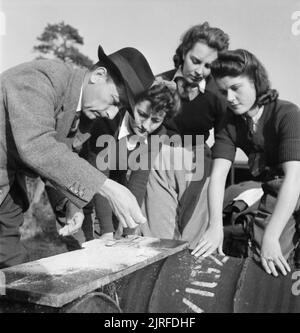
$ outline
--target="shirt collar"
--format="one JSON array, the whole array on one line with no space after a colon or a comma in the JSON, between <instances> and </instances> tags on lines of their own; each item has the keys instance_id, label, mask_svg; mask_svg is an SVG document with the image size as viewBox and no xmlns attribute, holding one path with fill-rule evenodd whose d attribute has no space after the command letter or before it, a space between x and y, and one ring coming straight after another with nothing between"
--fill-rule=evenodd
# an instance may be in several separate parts
<instances>
[{"instance_id":1,"label":"shirt collar","mask_svg":"<svg viewBox=\"0 0 300 333\"><path fill-rule=\"evenodd\" d=\"M261 106L258 111L258 112L254 117L253 115L252 119L255 125L256 123L257 125L258 120L261 118L264 108L264 106Z\"/></svg>"},{"instance_id":2,"label":"shirt collar","mask_svg":"<svg viewBox=\"0 0 300 333\"><path fill-rule=\"evenodd\" d=\"M256 115L252 117L251 116L251 121L253 121L249 124L251 124L251 131L256 132L258 127L258 122L262 115L263 114L264 106L261 106L258 111ZM249 118L249 116L243 116L247 124L248 122L247 118Z\"/></svg>"},{"instance_id":3,"label":"shirt collar","mask_svg":"<svg viewBox=\"0 0 300 333\"><path fill-rule=\"evenodd\" d=\"M82 100L83 86L81 86L80 94L78 103L77 107L76 112L80 112L82 109Z\"/></svg>"},{"instance_id":4,"label":"shirt collar","mask_svg":"<svg viewBox=\"0 0 300 333\"><path fill-rule=\"evenodd\" d=\"M205 91L206 85L206 81L207 80L203 79L199 82L198 87L199 91L202 93L206 92ZM181 77L184 78L182 71L182 67L180 66L177 70L172 80L173 80L174 82L177 77Z\"/></svg>"},{"instance_id":5,"label":"shirt collar","mask_svg":"<svg viewBox=\"0 0 300 333\"><path fill-rule=\"evenodd\" d=\"M123 118L120 128L118 136L118 140L122 139L122 138L133 134L129 125L129 118L130 116L127 110Z\"/></svg>"},{"instance_id":6,"label":"shirt collar","mask_svg":"<svg viewBox=\"0 0 300 333\"><path fill-rule=\"evenodd\" d=\"M147 137L143 138L138 136L131 130L129 122L129 117L131 117L128 111L126 111L121 124L118 136L118 140L120 140L125 137L126 137L126 141L128 150L133 150L136 146L138 142L143 142L146 144L148 144Z\"/></svg>"}]
</instances>

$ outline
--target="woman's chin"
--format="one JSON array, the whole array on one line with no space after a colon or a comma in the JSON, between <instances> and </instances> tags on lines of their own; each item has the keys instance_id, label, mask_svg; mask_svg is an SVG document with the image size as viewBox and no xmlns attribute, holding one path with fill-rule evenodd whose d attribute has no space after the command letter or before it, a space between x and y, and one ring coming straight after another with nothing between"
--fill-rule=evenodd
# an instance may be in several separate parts
<instances>
[{"instance_id":1,"label":"woman's chin","mask_svg":"<svg viewBox=\"0 0 300 333\"><path fill-rule=\"evenodd\" d=\"M236 115L241 115L245 114L248 110L245 109L240 107L230 107L231 111Z\"/></svg>"},{"instance_id":2,"label":"woman's chin","mask_svg":"<svg viewBox=\"0 0 300 333\"><path fill-rule=\"evenodd\" d=\"M140 137L147 138L148 134L149 133L141 133L141 132L138 134Z\"/></svg>"},{"instance_id":3,"label":"woman's chin","mask_svg":"<svg viewBox=\"0 0 300 333\"><path fill-rule=\"evenodd\" d=\"M133 130L134 134L140 137L145 137L148 135L144 132L141 132L138 128L134 128Z\"/></svg>"}]
</instances>

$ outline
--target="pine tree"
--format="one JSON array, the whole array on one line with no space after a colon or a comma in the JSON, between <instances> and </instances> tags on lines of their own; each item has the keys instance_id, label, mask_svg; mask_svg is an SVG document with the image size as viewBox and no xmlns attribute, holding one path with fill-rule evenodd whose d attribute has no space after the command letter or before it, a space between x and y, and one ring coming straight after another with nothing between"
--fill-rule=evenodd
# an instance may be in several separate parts
<instances>
[{"instance_id":1,"label":"pine tree","mask_svg":"<svg viewBox=\"0 0 300 333\"><path fill-rule=\"evenodd\" d=\"M39 52L41 55L37 58L44 58L43 54L44 55L48 55L52 58L56 58L66 62L72 63L77 66L90 68L93 64L92 60L80 52L77 46L79 45L83 45L83 38L79 35L78 30L67 24L63 21L57 24L48 24L41 35L37 39L40 43L34 47L34 51Z\"/></svg>"}]
</instances>

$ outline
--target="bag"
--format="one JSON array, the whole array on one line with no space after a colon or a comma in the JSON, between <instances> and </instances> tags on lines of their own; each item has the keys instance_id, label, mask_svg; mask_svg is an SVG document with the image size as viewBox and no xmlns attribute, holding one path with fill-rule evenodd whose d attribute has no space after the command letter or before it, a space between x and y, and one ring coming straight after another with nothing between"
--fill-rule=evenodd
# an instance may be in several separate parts
<instances>
[{"instance_id":1,"label":"bag","mask_svg":"<svg viewBox=\"0 0 300 333\"><path fill-rule=\"evenodd\" d=\"M260 188L262 183L253 181L248 181L228 187L225 192L223 213L224 235L223 249L226 254L235 257L245 258L248 257L248 252L251 224L258 208L260 196L257 199L253 204L249 206L242 200L233 200L250 189Z\"/></svg>"},{"instance_id":2,"label":"bag","mask_svg":"<svg viewBox=\"0 0 300 333\"><path fill-rule=\"evenodd\" d=\"M259 203L258 210L254 217L252 227L253 225L253 229L251 235L251 239L254 253L258 254L261 248L264 232L269 222L277 201L278 194L283 182L283 177L275 177L275 178L266 182L262 185L263 191L264 189L264 194ZM299 224L299 198L295 211L289 219L286 225L283 230L279 240L282 252L285 259L288 259L293 252L298 242L299 238L297 230L297 224Z\"/></svg>"}]
</instances>

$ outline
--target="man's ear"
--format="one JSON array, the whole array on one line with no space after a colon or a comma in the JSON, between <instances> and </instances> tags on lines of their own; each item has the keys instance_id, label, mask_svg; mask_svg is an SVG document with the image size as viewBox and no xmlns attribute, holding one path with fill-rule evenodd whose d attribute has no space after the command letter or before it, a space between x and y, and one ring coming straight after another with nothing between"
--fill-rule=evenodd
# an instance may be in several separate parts
<instances>
[{"instance_id":1,"label":"man's ear","mask_svg":"<svg viewBox=\"0 0 300 333\"><path fill-rule=\"evenodd\" d=\"M104 67L98 67L91 73L90 80L91 83L95 83L99 82L99 81L107 78L107 69Z\"/></svg>"}]
</instances>

